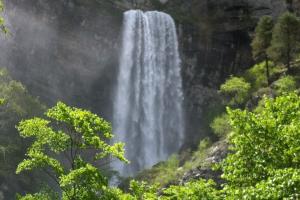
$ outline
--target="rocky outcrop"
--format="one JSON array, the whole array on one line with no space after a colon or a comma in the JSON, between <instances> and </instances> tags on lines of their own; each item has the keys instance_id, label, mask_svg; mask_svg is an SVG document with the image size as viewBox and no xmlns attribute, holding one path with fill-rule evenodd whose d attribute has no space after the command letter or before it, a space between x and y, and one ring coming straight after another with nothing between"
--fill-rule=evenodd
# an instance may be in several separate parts
<instances>
[{"instance_id":1,"label":"rocky outcrop","mask_svg":"<svg viewBox=\"0 0 300 200\"><path fill-rule=\"evenodd\" d=\"M223 172L214 170L208 167L199 166L195 166L193 169L185 173L181 179L180 178L179 184L182 185L192 180L206 179L207 180L211 179L215 181L216 184L220 187L224 182L224 181L221 177L222 173ZM228 145L226 141L220 141L212 145L204 162L210 166L213 164L220 163L227 156L228 152Z\"/></svg>"}]
</instances>

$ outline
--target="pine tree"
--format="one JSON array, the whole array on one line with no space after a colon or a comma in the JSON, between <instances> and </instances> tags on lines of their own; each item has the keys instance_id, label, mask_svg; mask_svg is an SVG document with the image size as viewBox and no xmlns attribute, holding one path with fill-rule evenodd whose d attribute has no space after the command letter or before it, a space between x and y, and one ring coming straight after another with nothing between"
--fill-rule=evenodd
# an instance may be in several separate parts
<instances>
[{"instance_id":1,"label":"pine tree","mask_svg":"<svg viewBox=\"0 0 300 200\"><path fill-rule=\"evenodd\" d=\"M268 54L274 61L285 64L288 69L289 70L290 70L291 64L292 61L299 51L300 31L300 21L297 17L297 16L289 12L287 12L280 16L274 28L273 35L271 43L271 47L268 50Z\"/></svg>"},{"instance_id":2,"label":"pine tree","mask_svg":"<svg viewBox=\"0 0 300 200\"><path fill-rule=\"evenodd\" d=\"M265 60L266 74L268 85L270 85L270 78L269 61L269 57L267 53L267 49L270 47L271 43L273 26L274 26L272 17L268 16L263 16L258 23L258 24L255 30L255 36L253 40L251 45L252 47L252 53L255 60Z\"/></svg>"}]
</instances>

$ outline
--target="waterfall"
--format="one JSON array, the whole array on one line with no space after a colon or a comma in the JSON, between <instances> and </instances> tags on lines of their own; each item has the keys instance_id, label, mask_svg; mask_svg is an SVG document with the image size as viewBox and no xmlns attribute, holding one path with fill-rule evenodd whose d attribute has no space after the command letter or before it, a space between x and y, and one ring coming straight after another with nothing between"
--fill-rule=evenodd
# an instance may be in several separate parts
<instances>
[{"instance_id":1,"label":"waterfall","mask_svg":"<svg viewBox=\"0 0 300 200\"><path fill-rule=\"evenodd\" d=\"M131 175L140 170L151 166L162 160L167 159L170 154L177 152L182 144L184 133L184 124L182 104L183 100L182 87L182 82L180 70L180 59L178 49L178 44L175 24L172 18L167 14L155 11L147 12L136 10L124 12L122 52L120 56L119 72L118 76L116 92L114 100L113 121L113 127L115 135L115 141L121 141L126 143L126 156L131 162L128 166L118 162L113 162L112 167L123 175Z\"/></svg>"}]
</instances>

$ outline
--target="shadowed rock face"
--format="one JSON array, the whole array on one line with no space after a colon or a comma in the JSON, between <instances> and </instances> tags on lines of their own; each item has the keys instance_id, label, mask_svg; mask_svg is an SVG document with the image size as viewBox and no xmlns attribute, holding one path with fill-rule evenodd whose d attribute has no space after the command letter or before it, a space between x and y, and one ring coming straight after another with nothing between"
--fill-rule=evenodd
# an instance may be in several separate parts
<instances>
[{"instance_id":1,"label":"shadowed rock face","mask_svg":"<svg viewBox=\"0 0 300 200\"><path fill-rule=\"evenodd\" d=\"M192 142L198 143L198 139L211 132L207 125L209 120L208 113L219 112L220 102L217 92L219 85L231 74L237 74L253 64L250 45L251 36L258 18L263 15L268 14L276 17L287 8L283 0L166 0L162 1L154 0L122 0L116 1L98 0L6 0L6 18L13 35L7 38L1 38L0 45L0 65L9 68L14 78L22 81L29 89L33 95L40 96L41 100L51 105L59 99L71 104L93 110L111 121L113 91L116 80L116 69L118 65L123 10L137 7L147 10L157 9L170 14L176 21L183 64L182 68L183 82L187 112L187 141L188 145Z\"/></svg>"},{"instance_id":2,"label":"shadowed rock face","mask_svg":"<svg viewBox=\"0 0 300 200\"><path fill-rule=\"evenodd\" d=\"M221 103L217 91L220 85L230 74L238 74L250 67L253 63L250 44L252 35L256 24L259 18L264 15L272 15L275 19L278 15L286 10L286 6L283 0L205 0L201 1L193 0L189 1L177 0L166 2L165 7L174 17L177 21L181 46L183 62L183 79L187 112L187 127L191 129L187 130L190 135L186 136L188 145L193 141L197 141L206 135L210 135L210 129L208 125L210 114L222 111ZM178 10L173 8L177 6Z\"/></svg>"},{"instance_id":3,"label":"shadowed rock face","mask_svg":"<svg viewBox=\"0 0 300 200\"><path fill-rule=\"evenodd\" d=\"M219 85L231 74L237 74L253 64L250 46L251 34L259 17L266 14L277 16L285 10L284 0L135 0L120 0L114 5L107 0L5 0L6 6L6 20L12 33L10 37L0 39L0 65L9 68L14 78L23 82L33 95L39 96L41 100L51 105L60 100L73 105L87 108L98 113L111 121L113 89L116 82L116 70L118 66L122 20L122 12L124 8L139 7L149 10L154 9L163 11L171 15L176 21L183 64L182 69L184 91L187 116L186 120L188 129L186 138L187 146L198 143L198 139L210 133L208 125L210 112L219 112L220 99L217 92Z\"/></svg>"},{"instance_id":4,"label":"shadowed rock face","mask_svg":"<svg viewBox=\"0 0 300 200\"><path fill-rule=\"evenodd\" d=\"M9 68L14 78L20 80L28 87L32 94L38 96L44 101L51 105L58 100L61 100L74 105L89 108L107 117L110 112L109 103L111 96L111 88L115 80L114 73L118 63L119 42L122 20L122 12L114 7L107 1L101 1L98 4L96 1L66 0L58 0L54 1L48 0L8 0L5 2L6 8L5 12L7 23L12 33L11 37L1 38L0 46L1 50L0 55L0 65Z\"/></svg>"}]
</instances>

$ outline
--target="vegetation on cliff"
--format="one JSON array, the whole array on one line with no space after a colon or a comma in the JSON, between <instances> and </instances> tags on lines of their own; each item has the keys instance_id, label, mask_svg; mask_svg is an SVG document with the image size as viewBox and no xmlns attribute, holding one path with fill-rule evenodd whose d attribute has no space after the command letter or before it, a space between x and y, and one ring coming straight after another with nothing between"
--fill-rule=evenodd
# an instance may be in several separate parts
<instances>
[{"instance_id":1,"label":"vegetation on cliff","mask_svg":"<svg viewBox=\"0 0 300 200\"><path fill-rule=\"evenodd\" d=\"M137 175L136 180L131 180L126 191L109 185L109 179L101 168L112 159L118 159L124 162L128 162L124 156L124 143L110 144L113 135L111 125L106 121L90 111L68 106L61 102L48 110L43 117L42 114L46 109L37 98L32 97L21 83L13 80L5 69L0 69L0 124L2 132L0 139L0 158L2 159L0 169L0 187L8 187L7 192L12 198L11 191L19 192L19 188L13 188L15 181L34 194L18 194L17 199L28 200L60 199L69 200L97 199L106 200L149 200L160 199L164 200L233 199L300 199L300 97L298 89L300 85L300 67L298 63L300 52L300 22L296 14L285 13L275 22L268 16L262 17L257 26L252 44L253 56L257 62L254 66L245 72L228 78L219 88L224 101L222 106L227 107L226 111L213 119L210 126L216 137L203 139L196 150L184 151L178 155L172 155L167 161L159 163L151 169L146 170ZM202 174L191 180L182 180L184 176L196 167L199 172L207 170L218 172L219 177L208 177ZM225 156L216 157L220 144L229 146ZM7 32L1 17L0 24L2 31ZM48 176L37 181L42 174ZM10 173L15 170L18 175ZM42 186L37 188L40 181ZM34 174L29 176L28 171ZM13 127L17 124L17 130ZM3 6L0 2L1 11Z\"/></svg>"}]
</instances>

